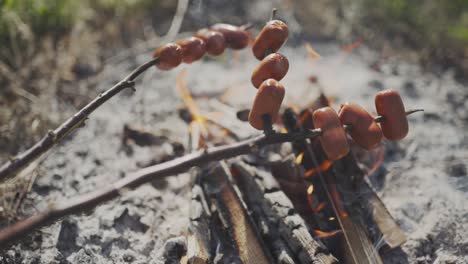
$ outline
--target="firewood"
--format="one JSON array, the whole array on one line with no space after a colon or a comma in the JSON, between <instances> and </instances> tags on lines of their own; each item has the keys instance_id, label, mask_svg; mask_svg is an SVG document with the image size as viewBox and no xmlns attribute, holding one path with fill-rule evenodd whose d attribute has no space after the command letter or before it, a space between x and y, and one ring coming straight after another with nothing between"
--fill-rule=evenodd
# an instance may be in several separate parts
<instances>
[{"instance_id":1,"label":"firewood","mask_svg":"<svg viewBox=\"0 0 468 264\"><path fill-rule=\"evenodd\" d=\"M240 182L245 195L251 203L255 201L257 205L269 219L274 219L276 227L279 232L281 239L285 241L288 247L294 256L301 263L337 263L337 261L327 250L324 245L313 238L310 234L303 219L297 214L292 203L286 195L279 189L279 185L271 174L265 171L259 170L241 162L234 162L233 167L240 173L236 178Z\"/></svg>"},{"instance_id":2,"label":"firewood","mask_svg":"<svg viewBox=\"0 0 468 264\"><path fill-rule=\"evenodd\" d=\"M211 257L210 250L210 241L211 237L210 222L210 213L202 190L199 184L195 184L192 189L192 194L190 210L190 218L189 233L187 237L187 257L188 263L201 264L209 263Z\"/></svg>"},{"instance_id":3,"label":"firewood","mask_svg":"<svg viewBox=\"0 0 468 264\"><path fill-rule=\"evenodd\" d=\"M209 173L204 175L203 183L205 192L216 208L216 212L220 219L226 232L232 241L235 249L242 263L271 263L271 258L265 246L253 221L248 213L246 206L242 200L239 191L233 186L229 170L225 162L213 162L209 169Z\"/></svg>"},{"instance_id":4,"label":"firewood","mask_svg":"<svg viewBox=\"0 0 468 264\"><path fill-rule=\"evenodd\" d=\"M363 173L352 156L347 156L342 161L338 162L334 165L334 169L337 179L342 185L345 201L355 201L348 206L356 208L352 210L360 213L363 220L372 239L376 243L381 239L390 248L395 248L402 245L406 240L406 236L404 232L398 225L395 220L390 214L381 200L369 184L363 177Z\"/></svg>"}]
</instances>

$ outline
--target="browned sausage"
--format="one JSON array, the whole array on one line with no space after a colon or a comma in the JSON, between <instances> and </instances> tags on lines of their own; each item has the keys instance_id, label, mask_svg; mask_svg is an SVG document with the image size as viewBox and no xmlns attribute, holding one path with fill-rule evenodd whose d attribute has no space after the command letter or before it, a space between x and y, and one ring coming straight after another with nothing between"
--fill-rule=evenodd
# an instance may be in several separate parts
<instances>
[{"instance_id":1,"label":"browned sausage","mask_svg":"<svg viewBox=\"0 0 468 264\"><path fill-rule=\"evenodd\" d=\"M226 39L226 43L229 48L237 50L247 47L249 40L249 36L248 32L240 27L234 26L232 25L219 23L212 26L211 29L219 32L223 34L224 38Z\"/></svg>"},{"instance_id":2,"label":"browned sausage","mask_svg":"<svg viewBox=\"0 0 468 264\"><path fill-rule=\"evenodd\" d=\"M313 121L315 128L322 128L322 134L319 138L323 149L325 153L330 160L336 160L340 159L346 155L349 151L349 147L345 131L336 112L330 107L323 107L313 112Z\"/></svg>"},{"instance_id":3,"label":"browned sausage","mask_svg":"<svg viewBox=\"0 0 468 264\"><path fill-rule=\"evenodd\" d=\"M202 39L205 42L206 46L206 51L209 55L216 56L221 55L224 51L226 47L226 41L223 35L219 32L211 30L206 29L202 29L197 32L196 32L195 36Z\"/></svg>"},{"instance_id":4,"label":"browned sausage","mask_svg":"<svg viewBox=\"0 0 468 264\"><path fill-rule=\"evenodd\" d=\"M250 124L255 128L259 130L264 129L262 116L265 114L269 114L271 117L271 121L274 122L277 118L279 110L285 94L285 89L282 84L277 81L273 79L268 79L262 83L258 90L251 109L249 115L248 119Z\"/></svg>"},{"instance_id":5,"label":"browned sausage","mask_svg":"<svg viewBox=\"0 0 468 264\"><path fill-rule=\"evenodd\" d=\"M399 140L405 137L408 133L408 122L405 110L405 108L399 93L394 90L385 90L377 94L375 98L375 102L377 113L383 117L381 124L380 124L384 135L387 139L392 140Z\"/></svg>"},{"instance_id":6,"label":"browned sausage","mask_svg":"<svg viewBox=\"0 0 468 264\"><path fill-rule=\"evenodd\" d=\"M289 67L289 63L286 57L278 53L273 53L264 58L254 71L251 77L251 82L257 89L263 81L270 78L280 81L284 77L288 71Z\"/></svg>"},{"instance_id":7,"label":"browned sausage","mask_svg":"<svg viewBox=\"0 0 468 264\"><path fill-rule=\"evenodd\" d=\"M361 147L367 150L370 150L376 147L378 143L380 143L383 137L381 128L378 125L374 120L374 119L365 109L358 105L353 103L346 103L341 106L339 113L339 117L342 124L347 125L351 125L351 128L348 132L355 142Z\"/></svg>"},{"instance_id":8,"label":"browned sausage","mask_svg":"<svg viewBox=\"0 0 468 264\"><path fill-rule=\"evenodd\" d=\"M283 22L279 20L272 20L266 23L266 24L256 38L253 44L252 48L254 56L258 59L261 60L269 54L266 53L273 53L278 51L288 37L288 29L287 25Z\"/></svg>"},{"instance_id":9,"label":"browned sausage","mask_svg":"<svg viewBox=\"0 0 468 264\"><path fill-rule=\"evenodd\" d=\"M168 44L162 46L155 50L153 54L153 58L159 57L159 62L155 66L161 70L169 70L178 66L182 61L182 50L180 46L176 44L172 43L168 43Z\"/></svg>"},{"instance_id":10,"label":"browned sausage","mask_svg":"<svg viewBox=\"0 0 468 264\"><path fill-rule=\"evenodd\" d=\"M191 63L198 60L203 57L206 51L206 46L205 42L201 39L196 37L191 37L186 39L178 41L177 44L181 47L183 56L181 60L185 63Z\"/></svg>"}]
</instances>

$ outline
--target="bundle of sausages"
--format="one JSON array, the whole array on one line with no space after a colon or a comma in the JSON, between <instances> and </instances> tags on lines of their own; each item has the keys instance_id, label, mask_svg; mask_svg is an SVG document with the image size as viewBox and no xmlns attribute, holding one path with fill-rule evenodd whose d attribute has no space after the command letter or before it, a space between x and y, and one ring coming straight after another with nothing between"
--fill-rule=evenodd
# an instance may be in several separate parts
<instances>
[{"instance_id":1,"label":"bundle of sausages","mask_svg":"<svg viewBox=\"0 0 468 264\"><path fill-rule=\"evenodd\" d=\"M403 102L398 92L393 90L385 90L377 94L375 98L375 103L377 112L380 116L379 120L374 118L363 108L356 104L347 102L342 104L338 114L330 107L321 108L315 111L312 116L314 126L322 129L322 134L320 140L322 147L330 160L337 160L345 156L349 151L349 147L345 131L347 131L357 145L367 150L375 148L381 141L383 136L389 140L393 141L403 139L408 133L408 123L407 116Z\"/></svg>"},{"instance_id":2,"label":"bundle of sausages","mask_svg":"<svg viewBox=\"0 0 468 264\"><path fill-rule=\"evenodd\" d=\"M384 136L389 140L400 140L408 134L408 121L406 115L405 108L399 93L393 90L386 90L377 94L375 98L376 111L381 116L376 120L362 107L353 103L344 103L338 113L330 107L321 108L313 112L312 117L314 127L321 129L320 143L329 160L339 160L349 152L349 147L346 132L361 147L367 150L375 148ZM251 75L251 82L258 90L249 113L248 121L255 128L259 130L271 129L271 122L276 121L285 93L285 88L279 81L285 76L289 68L289 62L285 56L277 52L287 39L289 34L287 25L279 20L273 19L268 21L256 38L252 46L253 54L261 62ZM249 34L245 26L238 27L226 24L216 24L209 28L200 30L192 37L161 46L153 53L153 57L159 60L155 66L162 70L170 70L182 63L191 63L202 58L206 53L213 56L221 55L227 47L236 50L247 48L249 41Z\"/></svg>"},{"instance_id":3,"label":"bundle of sausages","mask_svg":"<svg viewBox=\"0 0 468 264\"><path fill-rule=\"evenodd\" d=\"M217 56L222 54L226 48L237 50L247 47L249 40L249 34L245 26L240 26L240 27L227 24L215 24L209 28L200 30L192 37L178 41L175 43L169 43L162 46L155 50L153 54L153 58L159 58L159 62L155 66L161 70L170 70L178 66L183 62L189 64L202 58L206 53L213 56Z\"/></svg>"}]
</instances>

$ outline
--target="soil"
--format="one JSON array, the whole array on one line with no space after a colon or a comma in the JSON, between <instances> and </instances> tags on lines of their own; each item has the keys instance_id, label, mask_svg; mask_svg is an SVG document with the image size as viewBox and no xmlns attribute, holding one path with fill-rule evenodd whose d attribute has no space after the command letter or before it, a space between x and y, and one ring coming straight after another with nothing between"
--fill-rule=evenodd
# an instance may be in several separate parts
<instances>
[{"instance_id":1,"label":"soil","mask_svg":"<svg viewBox=\"0 0 468 264\"><path fill-rule=\"evenodd\" d=\"M310 61L302 42L292 41L280 51L288 57L290 64L289 73L282 82L288 91L285 105L304 105L314 100L320 88L330 97L335 99L333 106L338 109L340 103L347 101L359 103L369 110L374 110L373 97L378 91L391 88L400 92L408 109L413 108L424 108L425 112L412 115L410 119L410 132L407 138L397 143L384 142L385 156L383 164L371 177L373 184L389 210L410 237L402 249L386 253L383 257L385 263L468 263L468 156L466 131L468 119L468 91L465 85L456 81L451 70L440 73L427 73L418 65L400 59L384 58L378 53L362 45L350 53L343 52L336 42L313 42L313 47L323 56L318 60ZM188 127L179 117L179 107L182 103L174 88L177 75L186 67L188 86L194 94L216 95L230 89L230 103L238 109L249 107L255 93L249 81L251 72L258 63L248 50L237 52L229 51L219 58L208 58L189 66L185 65L169 72L149 71L136 83L137 92L127 91L115 97L92 115L84 128L80 129L70 138L51 151L38 167L38 175L21 208L26 216L42 210L55 201L69 199L105 186L142 167L169 159L177 155L180 142L186 147L188 140ZM28 236L0 254L0 263L164 263L167 256L184 249L183 235L187 232L191 182L188 172L144 185L136 190L123 192L121 197L83 215L67 217ZM99 77L102 81L97 88L96 94L110 87L138 65L147 61L151 54L143 53L129 60L108 65ZM130 145L130 150L122 145L124 125L136 125L168 139L151 146ZM311 75L317 76L320 86L308 82Z\"/></svg>"}]
</instances>

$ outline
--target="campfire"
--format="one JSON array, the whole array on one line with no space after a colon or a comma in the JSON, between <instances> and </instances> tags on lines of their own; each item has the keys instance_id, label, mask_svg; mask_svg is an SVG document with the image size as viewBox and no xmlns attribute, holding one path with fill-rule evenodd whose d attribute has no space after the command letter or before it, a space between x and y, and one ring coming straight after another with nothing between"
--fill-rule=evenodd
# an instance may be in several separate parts
<instances>
[{"instance_id":1,"label":"campfire","mask_svg":"<svg viewBox=\"0 0 468 264\"><path fill-rule=\"evenodd\" d=\"M406 110L397 91L389 90L378 93L375 99L378 116L374 118L360 106L350 103L343 104L338 114L332 109L323 87L319 97L302 109L296 105L283 106L285 87L279 82L287 73L290 64L285 56L277 52L288 37L287 24L276 19L274 11L271 18L252 43L253 55L261 61L251 77L252 84L258 91L250 110L236 109L224 100L226 94L215 97L194 96L185 82L185 71L177 79L176 88L184 104L179 115L189 128L187 149L180 148L174 155L127 176L106 188L74 200L56 204L47 210L20 221L0 231L0 246L4 247L31 231L70 214L78 214L117 197L126 189L132 189L158 178L171 176L190 170L192 177L189 232L186 237L187 246L179 258L182 263L383 263L379 253L397 248L405 242L406 236L373 189L355 157L371 160L371 172L377 168L382 160L382 156L374 156L365 150L375 149L384 137L390 140L399 140L408 133L408 122L405 116L421 110ZM223 52L225 48L240 49L247 47L251 39L248 25L238 27L224 24L218 24L208 29L200 30L193 37L158 48L149 62L142 65L116 85L95 99L55 130L49 132L41 141L0 168L0 180L13 177L77 128L83 126L89 115L114 95L125 89L134 87L134 80L141 74L154 66L162 70L170 70L182 63L192 63L206 54L214 56ZM132 126L124 126L123 147L131 144L148 145L166 139ZM320 57L310 44L307 49L311 59ZM261 135L252 137L248 125L262 131ZM357 42L347 49L351 50L361 44ZM317 78L310 78L310 82L318 82Z\"/></svg>"}]
</instances>

